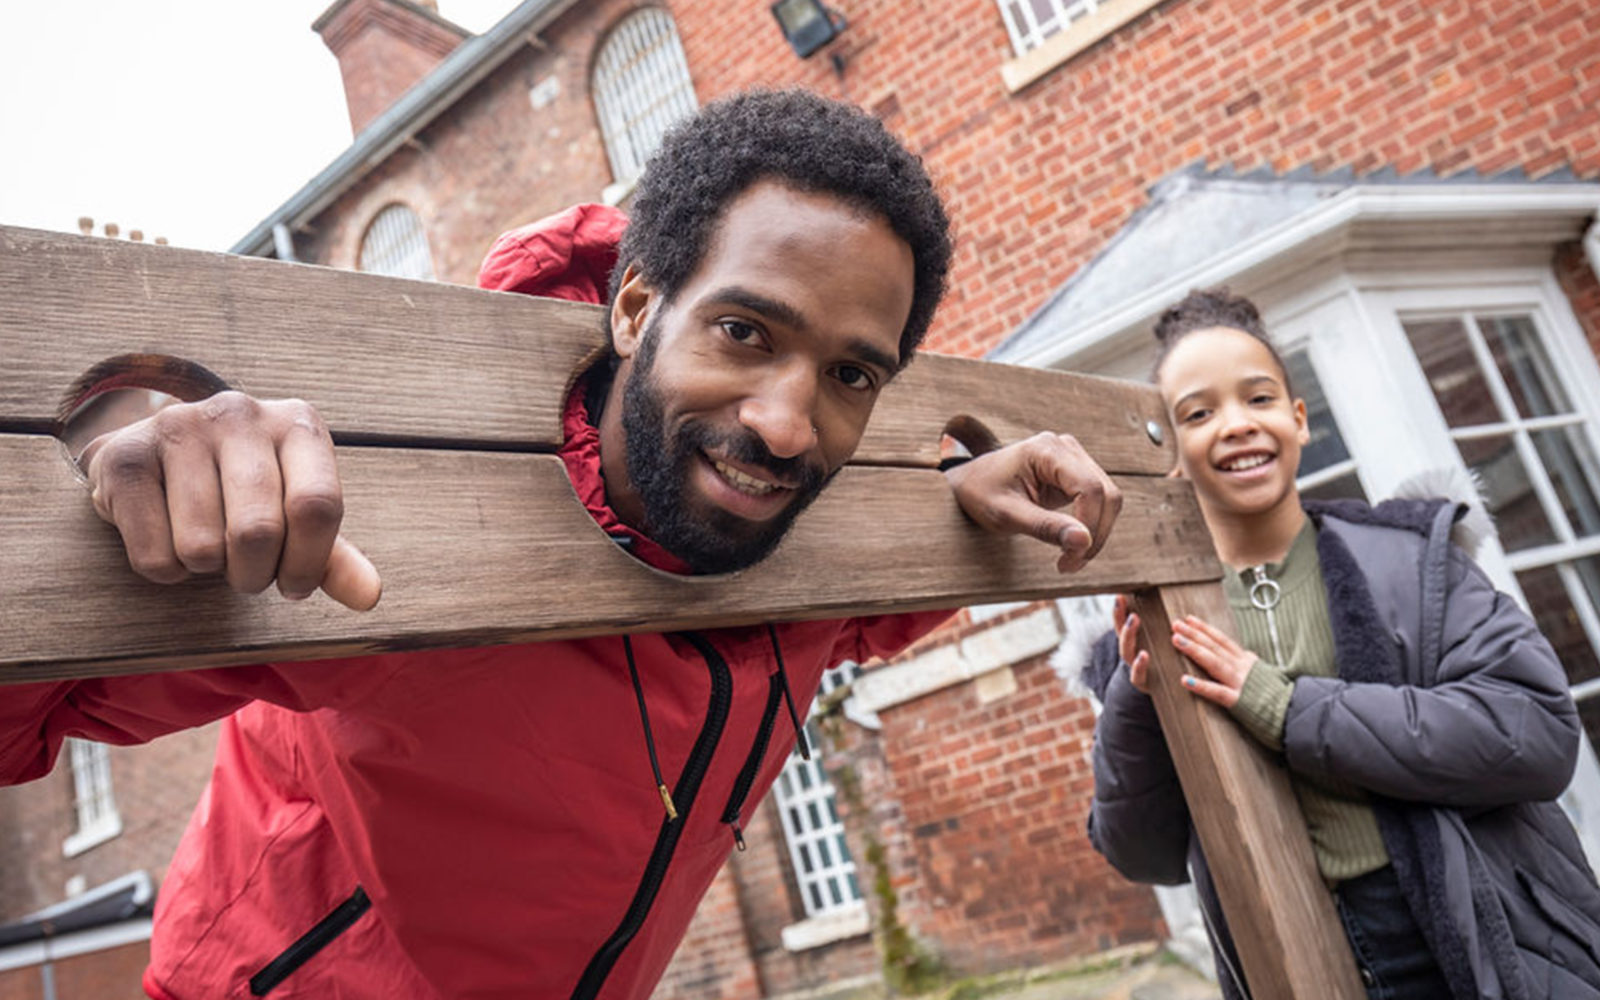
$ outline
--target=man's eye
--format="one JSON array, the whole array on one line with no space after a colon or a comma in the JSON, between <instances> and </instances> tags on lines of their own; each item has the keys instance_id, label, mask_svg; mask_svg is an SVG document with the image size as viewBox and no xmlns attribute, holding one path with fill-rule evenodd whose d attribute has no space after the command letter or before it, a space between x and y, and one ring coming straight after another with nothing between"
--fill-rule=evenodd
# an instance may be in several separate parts
<instances>
[{"instance_id":1,"label":"man's eye","mask_svg":"<svg viewBox=\"0 0 1600 1000\"><path fill-rule=\"evenodd\" d=\"M835 370L835 378L847 387L852 389L867 390L873 388L874 382L872 374L865 369L858 366L848 364L839 366Z\"/></svg>"},{"instance_id":2,"label":"man's eye","mask_svg":"<svg viewBox=\"0 0 1600 1000\"><path fill-rule=\"evenodd\" d=\"M752 325L738 320L723 320L720 325L730 339L738 343L747 344L756 342L760 335L758 329Z\"/></svg>"}]
</instances>

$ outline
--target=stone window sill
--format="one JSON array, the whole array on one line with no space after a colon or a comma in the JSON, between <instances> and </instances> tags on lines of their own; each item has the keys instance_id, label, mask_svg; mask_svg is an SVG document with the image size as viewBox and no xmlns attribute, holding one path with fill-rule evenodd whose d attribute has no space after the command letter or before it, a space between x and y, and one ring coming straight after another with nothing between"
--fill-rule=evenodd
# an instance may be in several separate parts
<instances>
[{"instance_id":1,"label":"stone window sill","mask_svg":"<svg viewBox=\"0 0 1600 1000\"><path fill-rule=\"evenodd\" d=\"M865 935L870 932L870 918L865 904L848 909L832 912L809 918L783 928L781 932L782 943L786 951L793 953L809 950L851 938Z\"/></svg>"},{"instance_id":2,"label":"stone window sill","mask_svg":"<svg viewBox=\"0 0 1600 1000\"><path fill-rule=\"evenodd\" d=\"M70 858L79 855L100 844L115 838L123 831L120 816L113 814L105 820L71 834L62 843L63 856Z\"/></svg>"}]
</instances>

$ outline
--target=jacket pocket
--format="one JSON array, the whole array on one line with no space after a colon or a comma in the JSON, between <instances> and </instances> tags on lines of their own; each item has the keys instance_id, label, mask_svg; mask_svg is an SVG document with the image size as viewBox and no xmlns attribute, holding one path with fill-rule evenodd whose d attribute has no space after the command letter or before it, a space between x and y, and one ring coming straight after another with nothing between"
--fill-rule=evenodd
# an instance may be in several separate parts
<instances>
[{"instance_id":1,"label":"jacket pocket","mask_svg":"<svg viewBox=\"0 0 1600 1000\"><path fill-rule=\"evenodd\" d=\"M355 923L370 907L370 900L362 887L358 886L353 894L248 980L251 996L263 996L276 987Z\"/></svg>"},{"instance_id":2,"label":"jacket pocket","mask_svg":"<svg viewBox=\"0 0 1600 1000\"><path fill-rule=\"evenodd\" d=\"M1569 902L1537 876L1518 867L1516 874L1518 882L1548 923L1557 934L1553 933L1549 958L1588 981L1600 981L1600 928L1595 921ZM1559 936L1564 937L1581 948L1581 955L1572 952L1570 944L1563 949Z\"/></svg>"}]
</instances>

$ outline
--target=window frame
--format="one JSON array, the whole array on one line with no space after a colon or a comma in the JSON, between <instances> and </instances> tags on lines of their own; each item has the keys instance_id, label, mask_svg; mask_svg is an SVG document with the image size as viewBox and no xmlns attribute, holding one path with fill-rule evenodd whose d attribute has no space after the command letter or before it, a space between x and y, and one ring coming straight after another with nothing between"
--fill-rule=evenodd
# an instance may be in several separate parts
<instances>
[{"instance_id":1,"label":"window frame","mask_svg":"<svg viewBox=\"0 0 1600 1000\"><path fill-rule=\"evenodd\" d=\"M607 188L603 200L613 204L621 201L632 189L650 156L659 148L661 138L673 125L699 110L699 101L675 20L666 8L648 5L631 11L611 26L595 50L588 77L591 100L614 183ZM638 29L649 19L668 29L665 37L655 40ZM633 45L620 68L608 65L609 58L623 45ZM670 50L657 60L649 58L663 45ZM642 135L636 127L643 120L653 135ZM687 103L675 101L679 95L687 95ZM647 143L649 149L636 148Z\"/></svg>"},{"instance_id":2,"label":"window frame","mask_svg":"<svg viewBox=\"0 0 1600 1000\"><path fill-rule=\"evenodd\" d=\"M426 226L419 212L408 203L398 200L387 202L373 214L363 231L356 250L356 269L364 273L414 280L437 281L437 274ZM386 226L386 231L376 235L392 243L392 247L382 248L386 256L382 263L389 264L412 263L420 259L426 262L426 274L368 267L367 252L380 225ZM403 212L407 230L391 241L387 220L400 219Z\"/></svg>"},{"instance_id":3,"label":"window frame","mask_svg":"<svg viewBox=\"0 0 1600 1000\"><path fill-rule=\"evenodd\" d=\"M68 737L66 744L74 790L73 805L77 829L63 841L62 849L64 857L73 858L121 834L123 826L114 798L109 748L103 743Z\"/></svg>"}]
</instances>

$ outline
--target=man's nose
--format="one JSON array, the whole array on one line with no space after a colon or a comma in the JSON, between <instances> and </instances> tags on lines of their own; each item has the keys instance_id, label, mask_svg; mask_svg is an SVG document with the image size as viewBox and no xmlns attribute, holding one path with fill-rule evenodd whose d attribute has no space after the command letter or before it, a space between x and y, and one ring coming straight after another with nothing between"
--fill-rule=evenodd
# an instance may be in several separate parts
<instances>
[{"instance_id":1,"label":"man's nose","mask_svg":"<svg viewBox=\"0 0 1600 1000\"><path fill-rule=\"evenodd\" d=\"M768 449L778 458L791 458L805 453L817 443L816 410L818 388L816 375L808 371L791 369L774 373L754 387L740 405L739 421L760 436Z\"/></svg>"}]
</instances>

